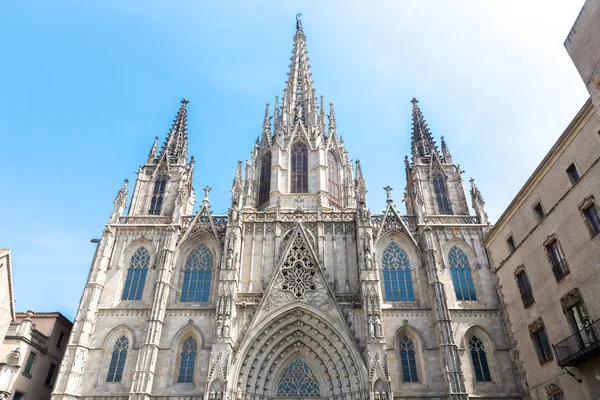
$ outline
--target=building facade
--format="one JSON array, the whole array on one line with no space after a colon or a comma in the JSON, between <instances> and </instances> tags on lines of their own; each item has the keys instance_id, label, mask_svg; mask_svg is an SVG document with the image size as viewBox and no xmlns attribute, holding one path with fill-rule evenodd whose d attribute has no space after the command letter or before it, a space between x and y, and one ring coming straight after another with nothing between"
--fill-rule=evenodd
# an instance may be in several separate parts
<instances>
[{"instance_id":1,"label":"building facade","mask_svg":"<svg viewBox=\"0 0 600 400\"><path fill-rule=\"evenodd\" d=\"M439 148L434 141L417 101L413 98L411 155L405 159L407 213L403 215L393 202L392 188L388 187L384 214L372 215L366 200L367 187L358 161L353 164L337 131L335 112L316 97L309 70L305 35L298 19L288 81L281 103L277 98L273 109L266 107L261 133L244 168L240 160L233 182L231 204L227 215L213 215L209 200L210 188L205 186L200 210L193 212L195 194L192 184L195 161L188 158L187 103L184 99L169 134L160 150L157 138L139 172L127 214L123 216L128 196L127 181L118 193L113 212L97 248L52 399L285 399L317 398L347 400L522 398L521 378L482 241L489 226L482 196L472 182L471 193L475 214L470 212L460 171L443 139Z\"/></svg>"},{"instance_id":2,"label":"building facade","mask_svg":"<svg viewBox=\"0 0 600 400\"><path fill-rule=\"evenodd\" d=\"M17 313L15 321L10 324L8 331L0 347L0 359L3 363L0 373L0 398L4 399L25 400L49 400L67 344L72 325L70 321L58 312L34 312L30 310L26 313Z\"/></svg>"},{"instance_id":3,"label":"building facade","mask_svg":"<svg viewBox=\"0 0 600 400\"><path fill-rule=\"evenodd\" d=\"M12 279L11 253L9 249L0 248L0 338L4 337L9 327L10 322L14 321L15 317L14 302Z\"/></svg>"},{"instance_id":4,"label":"building facade","mask_svg":"<svg viewBox=\"0 0 600 400\"><path fill-rule=\"evenodd\" d=\"M503 300L533 399L600 399L600 306L599 295L600 279L596 272L600 265L600 139L600 124L598 86L600 75L600 0L586 2L565 43L566 47L589 91L591 96L537 168L490 232L486 242L494 269L499 279Z\"/></svg>"}]
</instances>

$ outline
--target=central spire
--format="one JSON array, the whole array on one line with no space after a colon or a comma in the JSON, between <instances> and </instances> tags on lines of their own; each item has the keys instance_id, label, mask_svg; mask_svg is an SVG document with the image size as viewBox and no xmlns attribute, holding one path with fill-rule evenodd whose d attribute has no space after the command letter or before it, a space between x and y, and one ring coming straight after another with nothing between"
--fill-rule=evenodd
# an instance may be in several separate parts
<instances>
[{"instance_id":1,"label":"central spire","mask_svg":"<svg viewBox=\"0 0 600 400\"><path fill-rule=\"evenodd\" d=\"M316 112L317 106L309 68L306 46L306 38L304 34L300 17L300 12L296 17L296 32L294 38L294 45L292 53L290 69L286 89L284 90L283 111L284 121L294 123L300 120L306 123L311 115Z\"/></svg>"},{"instance_id":2,"label":"central spire","mask_svg":"<svg viewBox=\"0 0 600 400\"><path fill-rule=\"evenodd\" d=\"M411 136L413 160L422 157L429 157L433 154L438 154L437 148L431 134L428 126L421 111L416 98L412 98L411 103L413 104L412 115L412 120L413 124Z\"/></svg>"}]
</instances>

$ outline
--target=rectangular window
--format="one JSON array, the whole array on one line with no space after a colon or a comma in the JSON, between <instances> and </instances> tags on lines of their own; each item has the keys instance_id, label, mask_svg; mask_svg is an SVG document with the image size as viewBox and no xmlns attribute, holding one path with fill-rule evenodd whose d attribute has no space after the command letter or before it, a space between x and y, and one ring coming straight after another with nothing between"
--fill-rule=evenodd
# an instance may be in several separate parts
<instances>
[{"instance_id":1,"label":"rectangular window","mask_svg":"<svg viewBox=\"0 0 600 400\"><path fill-rule=\"evenodd\" d=\"M567 309L567 314L570 320L572 326L577 336L578 343L580 348L585 348L598 343L598 339L586 312L582 302L579 302Z\"/></svg>"},{"instance_id":2,"label":"rectangular window","mask_svg":"<svg viewBox=\"0 0 600 400\"><path fill-rule=\"evenodd\" d=\"M37 354L34 352L32 350L29 354L23 373L28 376L31 376L33 367L34 366Z\"/></svg>"},{"instance_id":3,"label":"rectangular window","mask_svg":"<svg viewBox=\"0 0 600 400\"><path fill-rule=\"evenodd\" d=\"M582 210L589 228L593 236L600 233L600 218L597 207L594 202L583 209Z\"/></svg>"},{"instance_id":4,"label":"rectangular window","mask_svg":"<svg viewBox=\"0 0 600 400\"><path fill-rule=\"evenodd\" d=\"M551 395L551 399L554 400L564 400L564 396L562 391L558 391L560 392L556 392Z\"/></svg>"},{"instance_id":5,"label":"rectangular window","mask_svg":"<svg viewBox=\"0 0 600 400\"><path fill-rule=\"evenodd\" d=\"M64 332L60 332L57 342L56 347L58 349L60 349L62 345L62 343L64 339Z\"/></svg>"},{"instance_id":6,"label":"rectangular window","mask_svg":"<svg viewBox=\"0 0 600 400\"><path fill-rule=\"evenodd\" d=\"M539 220L543 219L545 217L545 213L543 209L542 205L539 201L534 207L534 211Z\"/></svg>"},{"instance_id":7,"label":"rectangular window","mask_svg":"<svg viewBox=\"0 0 600 400\"><path fill-rule=\"evenodd\" d=\"M13 400L19 400L23 399L23 394L19 392L16 392L13 397Z\"/></svg>"},{"instance_id":8,"label":"rectangular window","mask_svg":"<svg viewBox=\"0 0 600 400\"><path fill-rule=\"evenodd\" d=\"M566 171L572 184L574 184L580 179L580 175L579 172L576 167L575 164L571 164L567 169Z\"/></svg>"},{"instance_id":9,"label":"rectangular window","mask_svg":"<svg viewBox=\"0 0 600 400\"><path fill-rule=\"evenodd\" d=\"M507 238L507 244L511 253L515 251L516 247L512 236L511 236Z\"/></svg>"},{"instance_id":10,"label":"rectangular window","mask_svg":"<svg viewBox=\"0 0 600 400\"><path fill-rule=\"evenodd\" d=\"M553 271L557 280L560 280L569 273L569 270L557 240L553 240L545 246L551 263Z\"/></svg>"},{"instance_id":11,"label":"rectangular window","mask_svg":"<svg viewBox=\"0 0 600 400\"><path fill-rule=\"evenodd\" d=\"M538 357L540 364L544 363L549 360L553 359L553 356L550 344L549 343L546 332L544 326L538 331L532 333L532 338Z\"/></svg>"},{"instance_id":12,"label":"rectangular window","mask_svg":"<svg viewBox=\"0 0 600 400\"><path fill-rule=\"evenodd\" d=\"M49 368L47 376L45 382L46 385L52 385L56 368L57 367L56 364L52 363L51 363Z\"/></svg>"},{"instance_id":13,"label":"rectangular window","mask_svg":"<svg viewBox=\"0 0 600 400\"><path fill-rule=\"evenodd\" d=\"M523 303L525 308L529 307L530 305L534 303L534 300L530 283L526 274L524 270L522 270L515 275Z\"/></svg>"}]
</instances>

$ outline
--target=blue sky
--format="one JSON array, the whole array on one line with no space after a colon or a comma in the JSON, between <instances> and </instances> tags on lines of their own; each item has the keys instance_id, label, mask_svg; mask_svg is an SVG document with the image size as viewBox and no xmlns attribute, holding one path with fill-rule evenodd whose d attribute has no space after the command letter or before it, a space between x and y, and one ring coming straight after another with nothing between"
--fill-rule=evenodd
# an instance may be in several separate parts
<instances>
[{"instance_id":1,"label":"blue sky","mask_svg":"<svg viewBox=\"0 0 600 400\"><path fill-rule=\"evenodd\" d=\"M412 1L311 1L56 1L4 1L0 18L0 50L2 54L0 102L2 177L0 247L12 248L14 286L17 310L59 311L74 318L95 248L90 239L100 237L123 179L135 180L135 172L144 161L155 136L165 137L183 97L188 97L190 153L196 157L195 191L209 184L213 212L226 212L230 202L230 189L238 158L245 161L261 129L265 103L281 95L286 80L297 11L301 11L316 92L335 104L338 131L344 138L351 159L360 159L368 187L369 207L376 213L385 207L384 185L395 187L394 198L402 210L403 158L409 152L411 97L417 97L434 136L444 135L455 162L480 186L491 220L496 220L586 100L587 92L562 45L584 1Z\"/></svg>"}]
</instances>

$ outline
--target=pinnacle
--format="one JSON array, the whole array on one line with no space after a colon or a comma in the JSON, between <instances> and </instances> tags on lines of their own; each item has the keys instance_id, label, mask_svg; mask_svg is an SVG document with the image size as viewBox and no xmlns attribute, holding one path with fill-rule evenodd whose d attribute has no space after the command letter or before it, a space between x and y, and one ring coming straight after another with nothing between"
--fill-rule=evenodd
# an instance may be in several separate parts
<instances>
[{"instance_id":1,"label":"pinnacle","mask_svg":"<svg viewBox=\"0 0 600 400\"><path fill-rule=\"evenodd\" d=\"M187 105L189 102L186 97L181 100L181 105L161 151L161 156L163 155L181 157L187 158L187 149L188 145L187 140Z\"/></svg>"}]
</instances>

